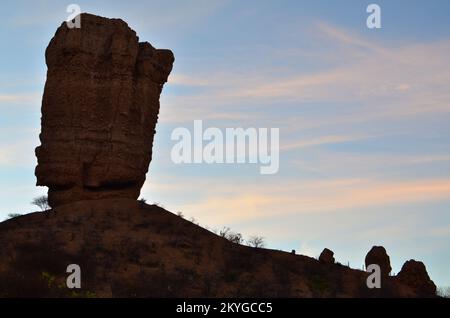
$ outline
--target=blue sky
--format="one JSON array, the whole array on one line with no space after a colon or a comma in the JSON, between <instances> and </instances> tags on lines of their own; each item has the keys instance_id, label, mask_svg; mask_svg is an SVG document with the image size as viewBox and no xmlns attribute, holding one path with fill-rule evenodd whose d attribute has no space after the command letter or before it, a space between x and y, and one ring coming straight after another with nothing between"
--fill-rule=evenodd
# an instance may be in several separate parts
<instances>
[{"instance_id":1,"label":"blue sky","mask_svg":"<svg viewBox=\"0 0 450 318\"><path fill-rule=\"evenodd\" d=\"M71 3L79 4L83 12L124 19L137 33L142 41L148 41L156 47L172 49L177 60L161 99L161 111L154 148L154 156L142 194L148 201L160 202L171 211L180 211L213 229L228 226L248 236L256 234L265 236L269 247L317 256L325 246L332 249L338 261L360 268L371 245L384 245L390 254L395 273L410 258L423 260L436 284L450 287L450 125L450 34L450 1L231 1L182 1L3 1L0 13L0 36L3 42L0 60L0 219L10 213L32 212L31 199L47 190L34 186L35 148L39 143L40 105L46 73L44 51L56 29L67 16L66 7ZM192 127L194 119L202 119L207 127L272 127L280 129L280 172L275 175L260 175L256 165L175 165L170 161L171 133L175 127ZM374 2L382 8L382 30L369 30L366 26L366 6Z\"/></svg>"}]
</instances>

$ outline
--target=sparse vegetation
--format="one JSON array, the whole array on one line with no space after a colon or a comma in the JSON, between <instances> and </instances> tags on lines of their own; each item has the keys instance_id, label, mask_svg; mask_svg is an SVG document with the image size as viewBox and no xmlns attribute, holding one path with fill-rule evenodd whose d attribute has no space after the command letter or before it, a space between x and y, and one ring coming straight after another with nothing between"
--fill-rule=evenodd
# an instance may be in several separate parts
<instances>
[{"instance_id":1,"label":"sparse vegetation","mask_svg":"<svg viewBox=\"0 0 450 318\"><path fill-rule=\"evenodd\" d=\"M18 217L22 215L23 214L15 213L12 213L8 214L8 219L10 219Z\"/></svg>"},{"instance_id":2,"label":"sparse vegetation","mask_svg":"<svg viewBox=\"0 0 450 318\"><path fill-rule=\"evenodd\" d=\"M157 201L152 203L154 204L153 205L157 206L161 208L165 209L165 206L159 202Z\"/></svg>"},{"instance_id":3,"label":"sparse vegetation","mask_svg":"<svg viewBox=\"0 0 450 318\"><path fill-rule=\"evenodd\" d=\"M310 277L309 283L311 288L313 292L319 294L319 295L322 294L329 288L327 280L322 276L320 275L314 275Z\"/></svg>"},{"instance_id":4,"label":"sparse vegetation","mask_svg":"<svg viewBox=\"0 0 450 318\"><path fill-rule=\"evenodd\" d=\"M48 197L47 195L43 195L33 199L31 203L32 204L40 208L42 212L43 211L46 211L50 209L50 206L48 201Z\"/></svg>"},{"instance_id":5,"label":"sparse vegetation","mask_svg":"<svg viewBox=\"0 0 450 318\"><path fill-rule=\"evenodd\" d=\"M442 287L438 287L437 291L437 295L441 297L448 298L450 298L450 287L446 286L448 287L440 286Z\"/></svg>"},{"instance_id":6,"label":"sparse vegetation","mask_svg":"<svg viewBox=\"0 0 450 318\"><path fill-rule=\"evenodd\" d=\"M197 220L193 217L191 217L189 221L194 224L198 225L198 224Z\"/></svg>"},{"instance_id":7,"label":"sparse vegetation","mask_svg":"<svg viewBox=\"0 0 450 318\"><path fill-rule=\"evenodd\" d=\"M233 232L229 227L223 227L219 232L219 236L220 236L228 240L233 243L238 244L242 244L244 240L242 234L237 232Z\"/></svg>"},{"instance_id":8,"label":"sparse vegetation","mask_svg":"<svg viewBox=\"0 0 450 318\"><path fill-rule=\"evenodd\" d=\"M144 198L142 198L138 200L140 208L144 208L146 204L147 200Z\"/></svg>"},{"instance_id":9,"label":"sparse vegetation","mask_svg":"<svg viewBox=\"0 0 450 318\"><path fill-rule=\"evenodd\" d=\"M295 251L281 252L262 249L265 244L263 236L254 236L244 243L257 248L242 247L243 236L227 227L220 229L217 236L207 232L194 225L152 205L145 205L142 209L136 203L120 202L118 207L105 207L95 212L85 209L74 215L65 214L64 206L54 218L49 214L36 214L32 216L33 222L26 222L27 216L1 225L7 230L16 234L9 239L19 242L13 247L7 243L0 251L0 257L12 259L0 273L0 297L187 297L340 297L345 296L368 297L401 296L401 289L397 290L394 281L391 293L389 284L376 294L366 288L366 275L340 266L323 266L308 257L292 256ZM65 286L66 268L69 263L79 264L83 271L83 290L70 290ZM103 239L102 235L106 230L111 233L118 233L116 240ZM130 206L150 213L134 213L128 210ZM448 298L448 290L440 287L438 294ZM69 251L66 247L68 243L76 248L76 252ZM86 240L78 234L83 227ZM58 230L63 227L67 229L65 236ZM4 243L9 235L0 237ZM94 226L84 227L90 221ZM227 240L219 239L219 235Z\"/></svg>"},{"instance_id":10,"label":"sparse vegetation","mask_svg":"<svg viewBox=\"0 0 450 318\"><path fill-rule=\"evenodd\" d=\"M219 236L220 236L224 238L226 238L228 233L231 229L228 227L223 227L219 232Z\"/></svg>"},{"instance_id":11,"label":"sparse vegetation","mask_svg":"<svg viewBox=\"0 0 450 318\"><path fill-rule=\"evenodd\" d=\"M231 242L237 244L242 244L244 240L241 233L238 233L232 232L228 234L227 239Z\"/></svg>"},{"instance_id":12,"label":"sparse vegetation","mask_svg":"<svg viewBox=\"0 0 450 318\"><path fill-rule=\"evenodd\" d=\"M179 210L176 214L178 217L183 218L184 218L184 214L180 211Z\"/></svg>"},{"instance_id":13,"label":"sparse vegetation","mask_svg":"<svg viewBox=\"0 0 450 318\"><path fill-rule=\"evenodd\" d=\"M247 242L248 245L255 248L263 248L265 245L265 240L263 237L259 236L252 236Z\"/></svg>"}]
</instances>

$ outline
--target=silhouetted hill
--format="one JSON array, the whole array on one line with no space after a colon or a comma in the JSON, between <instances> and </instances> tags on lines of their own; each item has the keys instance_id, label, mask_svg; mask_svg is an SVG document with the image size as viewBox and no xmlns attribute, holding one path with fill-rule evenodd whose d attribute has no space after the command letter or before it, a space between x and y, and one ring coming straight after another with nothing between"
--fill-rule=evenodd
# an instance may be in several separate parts
<instances>
[{"instance_id":1,"label":"silhouetted hill","mask_svg":"<svg viewBox=\"0 0 450 318\"><path fill-rule=\"evenodd\" d=\"M426 296L401 283L394 277L388 277L380 290L369 290L366 286L367 273L337 264L325 264L308 257L274 250L253 248L235 244L159 207L128 199L108 199L104 200L84 201L61 206L51 211L20 216L0 223L0 296L5 297L211 297L409 297ZM65 287L66 267L70 264L77 264L81 266L82 289L75 292Z\"/></svg>"}]
</instances>

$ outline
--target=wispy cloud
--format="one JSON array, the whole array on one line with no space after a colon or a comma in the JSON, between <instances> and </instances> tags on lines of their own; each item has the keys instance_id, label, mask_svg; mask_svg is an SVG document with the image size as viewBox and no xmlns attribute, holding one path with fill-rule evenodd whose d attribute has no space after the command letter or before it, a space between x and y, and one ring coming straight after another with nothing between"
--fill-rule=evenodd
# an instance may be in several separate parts
<instances>
[{"instance_id":1,"label":"wispy cloud","mask_svg":"<svg viewBox=\"0 0 450 318\"><path fill-rule=\"evenodd\" d=\"M22 139L15 143L14 144L1 142L0 145L1 149L0 154L0 168L23 167L32 167L36 165L36 158L34 152L34 150L39 143L37 139L38 133L37 131L30 135L24 139Z\"/></svg>"},{"instance_id":2,"label":"wispy cloud","mask_svg":"<svg viewBox=\"0 0 450 318\"><path fill-rule=\"evenodd\" d=\"M349 176L356 175L363 175L367 177L389 177L393 171L413 171L420 165L424 167L432 168L440 167L437 165L450 165L450 154L441 153L429 154L378 153L374 153L366 154L362 153L340 152L333 152L320 149L314 150L316 151L308 153L309 157L297 157L292 159L291 162L293 169L298 169L303 172L307 171L314 172L319 172L324 175L345 175Z\"/></svg>"},{"instance_id":3,"label":"wispy cloud","mask_svg":"<svg viewBox=\"0 0 450 318\"><path fill-rule=\"evenodd\" d=\"M450 112L450 92L448 84L450 80L450 66L446 53L450 51L450 40L389 46L366 40L362 36L325 23L317 23L315 31L317 36L322 37L322 45L329 48L329 54L340 55L339 64L315 71L287 72L268 68L258 68L245 74L230 73L224 68L208 74L199 71L195 74L177 74L173 79L173 85L200 87L207 87L208 89L192 96L169 97L169 102L173 103L175 110L180 105L192 107L206 116L212 110L230 105L266 105L267 109L278 103L277 107L288 107L280 104L290 103L290 107L296 107L300 104L321 102L334 103L336 112L321 115L320 121L325 122L332 120L341 123L356 121L360 122L395 118L400 120L406 116L417 116L424 113L435 113ZM344 103L356 103L360 106L349 115L350 107Z\"/></svg>"},{"instance_id":4,"label":"wispy cloud","mask_svg":"<svg viewBox=\"0 0 450 318\"><path fill-rule=\"evenodd\" d=\"M250 185L243 183L237 184L231 181L221 180L220 185L205 179L198 181L189 181L189 186L181 182L175 186L171 185L169 190L174 194L179 191L184 192L185 201L178 208L184 211L189 215L195 215L199 220L216 224L226 224L251 220L262 220L273 217L283 217L308 213L314 213L349 210L357 208L364 208L394 204L407 204L421 202L431 202L450 199L450 179L400 180L354 179L338 179L319 181L281 181L263 185ZM207 189L202 192L201 199L191 200L185 191L188 187ZM150 188L154 193L165 189L155 185L151 185L142 192L147 194Z\"/></svg>"},{"instance_id":5,"label":"wispy cloud","mask_svg":"<svg viewBox=\"0 0 450 318\"><path fill-rule=\"evenodd\" d=\"M16 106L20 106L21 105L25 106L34 105L39 105L40 103L41 95L36 93L11 94L1 94L0 92L0 107L5 106L7 106L13 104Z\"/></svg>"},{"instance_id":6,"label":"wispy cloud","mask_svg":"<svg viewBox=\"0 0 450 318\"><path fill-rule=\"evenodd\" d=\"M318 137L306 140L296 141L298 142L288 143L280 146L280 151L286 151L310 147L330 144L334 144L343 143L362 140L374 137L367 134L360 134L358 135L330 135Z\"/></svg>"},{"instance_id":7,"label":"wispy cloud","mask_svg":"<svg viewBox=\"0 0 450 318\"><path fill-rule=\"evenodd\" d=\"M376 52L378 54L388 54L389 51L385 50L382 46L378 45L372 41L367 40L360 36L356 32L352 32L343 29L335 25L330 24L323 21L316 21L315 25L316 29L320 31L319 36L333 40L338 44L345 45L345 49L349 49L354 52L359 49L360 50Z\"/></svg>"},{"instance_id":8,"label":"wispy cloud","mask_svg":"<svg viewBox=\"0 0 450 318\"><path fill-rule=\"evenodd\" d=\"M429 235L435 236L438 237L450 237L450 225L446 225L448 226L441 226L436 228L430 229L427 231Z\"/></svg>"}]
</instances>

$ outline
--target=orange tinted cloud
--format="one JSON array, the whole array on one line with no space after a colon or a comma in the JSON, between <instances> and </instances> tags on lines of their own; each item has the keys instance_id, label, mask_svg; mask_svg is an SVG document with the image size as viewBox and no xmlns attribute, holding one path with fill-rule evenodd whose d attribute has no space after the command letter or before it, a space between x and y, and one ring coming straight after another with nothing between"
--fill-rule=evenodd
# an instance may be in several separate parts
<instances>
[{"instance_id":1,"label":"orange tinted cloud","mask_svg":"<svg viewBox=\"0 0 450 318\"><path fill-rule=\"evenodd\" d=\"M338 179L326 181L304 182L300 180L296 183L291 182L267 184L263 186L248 186L241 184L221 182L221 187L210 187L204 191L201 200L191 202L187 196L179 208L183 210L185 214L194 216L199 220L208 224L225 224L253 220L261 220L272 217L280 217L305 213L316 213L386 205L391 204L403 204L450 199L450 179L436 179L401 181L380 181L368 179ZM186 185L178 184L180 192L186 189ZM170 190L175 194L177 190L172 187ZM222 187L228 189L224 192L219 190ZM191 187L197 187L191 183Z\"/></svg>"}]
</instances>

